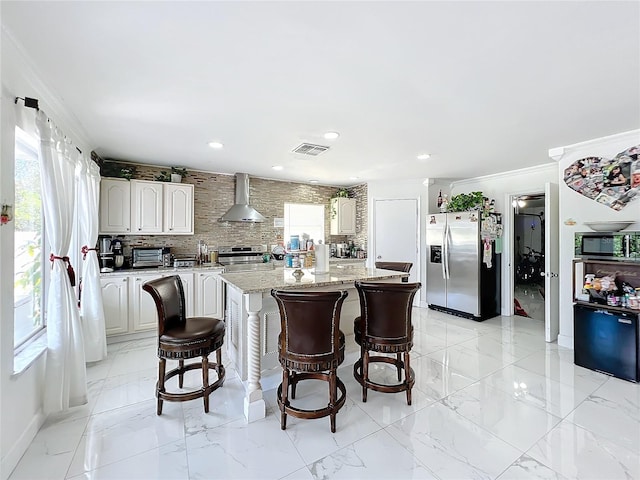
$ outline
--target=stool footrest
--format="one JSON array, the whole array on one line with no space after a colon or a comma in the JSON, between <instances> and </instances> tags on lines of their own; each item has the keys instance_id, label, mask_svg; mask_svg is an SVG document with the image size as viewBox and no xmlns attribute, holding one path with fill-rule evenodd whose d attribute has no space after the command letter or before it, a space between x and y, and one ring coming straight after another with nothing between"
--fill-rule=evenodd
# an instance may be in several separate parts
<instances>
[{"instance_id":1,"label":"stool footrest","mask_svg":"<svg viewBox=\"0 0 640 480\"><path fill-rule=\"evenodd\" d=\"M198 389L185 392L175 392L159 391L158 386L156 382L156 397L162 400L173 401L187 401L203 397L210 394L218 388L223 386L226 374L224 366L216 363L208 363L209 370L215 370L218 375L217 380L204 387ZM165 381L170 378L190 370L202 369L202 364L198 362L186 365L182 368L178 367L170 371L165 374Z\"/></svg>"},{"instance_id":2,"label":"stool footrest","mask_svg":"<svg viewBox=\"0 0 640 480\"><path fill-rule=\"evenodd\" d=\"M358 359L354 365L353 371L354 377L358 382L361 385L376 391L387 393L395 393L410 390L415 383L415 373L412 367L409 369L407 377L403 382L396 384L382 384L368 380L364 380L362 372L362 359ZM369 363L378 362L391 364L399 368L404 369L404 362L400 361L398 362L395 358L378 356L369 356Z\"/></svg>"},{"instance_id":3,"label":"stool footrest","mask_svg":"<svg viewBox=\"0 0 640 480\"><path fill-rule=\"evenodd\" d=\"M290 405L290 401L284 406L284 412L298 418L309 419L315 419L325 417L336 412L344 405L346 398L346 388L344 384L340 379L336 377L336 384L337 388L340 392L339 396L336 400L335 405L327 405L327 407L311 410L298 408ZM306 373L296 373L293 382L290 383L290 387L302 380L311 379L316 379L329 381L329 373ZM279 384L277 392L277 401L281 412L283 411L282 390L282 383Z\"/></svg>"}]
</instances>

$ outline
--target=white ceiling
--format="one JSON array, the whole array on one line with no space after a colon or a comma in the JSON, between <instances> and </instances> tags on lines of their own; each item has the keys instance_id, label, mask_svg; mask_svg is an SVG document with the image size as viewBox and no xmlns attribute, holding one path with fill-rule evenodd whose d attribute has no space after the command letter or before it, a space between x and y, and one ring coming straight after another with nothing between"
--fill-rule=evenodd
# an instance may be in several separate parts
<instances>
[{"instance_id":1,"label":"white ceiling","mask_svg":"<svg viewBox=\"0 0 640 480\"><path fill-rule=\"evenodd\" d=\"M2 26L33 62L45 82L82 126L92 148L103 157L224 173L245 172L257 176L346 186L369 180L416 178L468 178L550 162L547 149L640 128L640 2L192 2L1 2ZM289 152L303 141L332 146L329 151L314 159ZM340 131L340 139L330 142L321 137L324 131ZM224 150L213 150L206 144L215 139L225 144ZM433 156L420 162L416 155L427 152ZM272 165L284 165L283 172L272 171Z\"/></svg>"}]
</instances>

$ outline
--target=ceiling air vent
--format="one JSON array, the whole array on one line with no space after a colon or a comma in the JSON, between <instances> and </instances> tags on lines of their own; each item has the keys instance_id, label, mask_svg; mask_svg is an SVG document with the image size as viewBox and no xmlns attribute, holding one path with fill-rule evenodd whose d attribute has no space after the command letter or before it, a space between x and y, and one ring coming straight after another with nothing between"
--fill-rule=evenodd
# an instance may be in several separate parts
<instances>
[{"instance_id":1,"label":"ceiling air vent","mask_svg":"<svg viewBox=\"0 0 640 480\"><path fill-rule=\"evenodd\" d=\"M307 143L303 143L298 146L291 151L294 153L312 156L317 156L328 150L331 147L319 145Z\"/></svg>"}]
</instances>

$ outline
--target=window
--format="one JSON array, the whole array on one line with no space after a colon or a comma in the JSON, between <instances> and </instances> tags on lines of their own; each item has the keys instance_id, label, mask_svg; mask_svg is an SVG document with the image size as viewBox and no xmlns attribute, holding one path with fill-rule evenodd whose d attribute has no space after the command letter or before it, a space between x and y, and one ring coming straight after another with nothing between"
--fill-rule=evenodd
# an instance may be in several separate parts
<instances>
[{"instance_id":1,"label":"window","mask_svg":"<svg viewBox=\"0 0 640 480\"><path fill-rule=\"evenodd\" d=\"M44 328L44 288L45 282L44 235L39 162L37 141L19 128L16 128L15 157L14 240L14 348L19 347Z\"/></svg>"},{"instance_id":2,"label":"window","mask_svg":"<svg viewBox=\"0 0 640 480\"><path fill-rule=\"evenodd\" d=\"M285 245L291 235L299 235L302 241L303 235L313 240L316 245L320 239L324 244L325 234L325 218L324 205L299 204L285 203L284 207L284 239Z\"/></svg>"}]
</instances>

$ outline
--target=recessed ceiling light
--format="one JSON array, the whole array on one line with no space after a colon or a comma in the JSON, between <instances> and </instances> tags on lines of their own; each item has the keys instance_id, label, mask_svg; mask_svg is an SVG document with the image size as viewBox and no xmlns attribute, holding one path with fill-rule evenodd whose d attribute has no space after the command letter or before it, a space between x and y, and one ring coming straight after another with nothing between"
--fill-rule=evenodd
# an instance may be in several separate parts
<instances>
[{"instance_id":1,"label":"recessed ceiling light","mask_svg":"<svg viewBox=\"0 0 640 480\"><path fill-rule=\"evenodd\" d=\"M308 181L310 182L308 183L317 184L318 182L318 180L313 179Z\"/></svg>"},{"instance_id":2,"label":"recessed ceiling light","mask_svg":"<svg viewBox=\"0 0 640 480\"><path fill-rule=\"evenodd\" d=\"M351 180L357 180L360 178L356 176L352 176L348 178Z\"/></svg>"},{"instance_id":3,"label":"recessed ceiling light","mask_svg":"<svg viewBox=\"0 0 640 480\"><path fill-rule=\"evenodd\" d=\"M328 140L334 140L336 139L341 135L337 132L327 132L324 134L324 138Z\"/></svg>"},{"instance_id":4,"label":"recessed ceiling light","mask_svg":"<svg viewBox=\"0 0 640 480\"><path fill-rule=\"evenodd\" d=\"M429 154L421 154L417 156L418 161L419 160L425 160L429 158L430 158L431 155Z\"/></svg>"},{"instance_id":5,"label":"recessed ceiling light","mask_svg":"<svg viewBox=\"0 0 640 480\"><path fill-rule=\"evenodd\" d=\"M284 167L280 165L275 165L271 167L273 168L271 169L275 170L280 171L278 170L283 170Z\"/></svg>"},{"instance_id":6,"label":"recessed ceiling light","mask_svg":"<svg viewBox=\"0 0 640 480\"><path fill-rule=\"evenodd\" d=\"M223 148L223 144L219 142L209 142L208 146L209 145L212 148L216 149L220 149Z\"/></svg>"}]
</instances>

